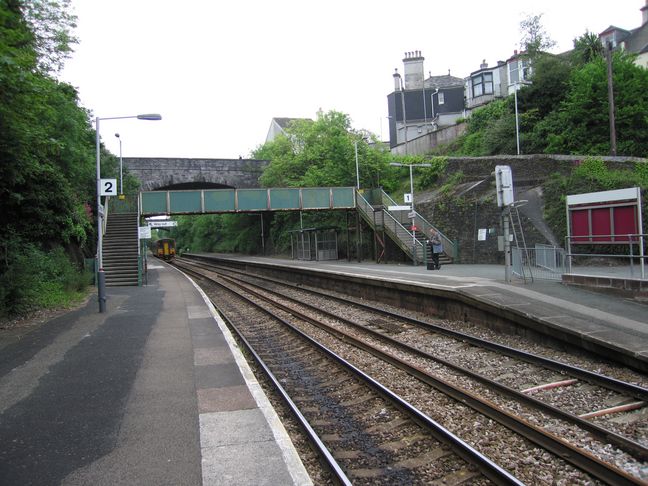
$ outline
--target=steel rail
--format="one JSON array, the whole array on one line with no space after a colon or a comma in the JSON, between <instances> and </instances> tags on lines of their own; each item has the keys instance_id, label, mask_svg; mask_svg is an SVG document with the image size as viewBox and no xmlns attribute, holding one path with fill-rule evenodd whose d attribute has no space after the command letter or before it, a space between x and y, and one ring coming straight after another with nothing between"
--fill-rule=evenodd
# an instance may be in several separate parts
<instances>
[{"instance_id":1,"label":"steel rail","mask_svg":"<svg viewBox=\"0 0 648 486\"><path fill-rule=\"evenodd\" d=\"M539 364L549 369L562 373L566 373L583 380L635 398L644 401L648 401L648 389L635 384L629 383L607 376L521 350L439 326L432 323L394 312L374 307L351 298L347 299L287 282L263 276L247 274L235 269L227 268L228 271L294 288L303 291L335 300L346 304L350 304L389 317L400 319L428 330L464 341L474 345L516 358L532 364ZM219 266L209 263L214 269Z\"/></svg>"},{"instance_id":2,"label":"steel rail","mask_svg":"<svg viewBox=\"0 0 648 486\"><path fill-rule=\"evenodd\" d=\"M450 431L364 372L303 332L287 321L261 305L205 275L200 275L225 289L233 293L250 305L265 313L280 322L286 327L354 374L371 387L414 418L418 423L423 424L436 439L448 445L458 456L477 467L485 476L496 484L503 485L521 485L525 484L507 471L482 454Z\"/></svg>"},{"instance_id":3,"label":"steel rail","mask_svg":"<svg viewBox=\"0 0 648 486\"><path fill-rule=\"evenodd\" d=\"M511 413L484 399L404 361L390 353L383 351L343 331L336 329L293 308L286 306L243 286L230 277L224 277L224 279L272 305L277 307L334 335L344 342L349 343L372 354L382 360L388 362L460 402L487 416L596 478L612 485L641 485L645 483L639 479L583 450ZM331 317L337 318L329 313L300 302L299 304L310 307Z\"/></svg>"},{"instance_id":4,"label":"steel rail","mask_svg":"<svg viewBox=\"0 0 648 486\"><path fill-rule=\"evenodd\" d=\"M500 392L562 420L573 424L591 433L603 441L614 445L629 453L638 459L644 461L648 460L648 449L639 443L576 415L553 406L520 391L502 384L469 369L453 363L440 357L431 354L377 331L368 328L362 324L313 305L295 299L279 292L263 288L264 291L291 301L334 319L336 319L389 344L417 356L434 361L454 370L462 373ZM244 282L248 285L255 284Z\"/></svg>"}]
</instances>

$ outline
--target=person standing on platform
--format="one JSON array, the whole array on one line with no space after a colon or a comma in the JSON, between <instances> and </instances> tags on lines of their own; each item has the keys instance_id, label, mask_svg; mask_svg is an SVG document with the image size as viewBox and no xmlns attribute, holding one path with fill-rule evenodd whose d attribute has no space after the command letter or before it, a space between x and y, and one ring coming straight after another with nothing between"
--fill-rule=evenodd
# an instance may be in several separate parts
<instances>
[{"instance_id":1,"label":"person standing on platform","mask_svg":"<svg viewBox=\"0 0 648 486\"><path fill-rule=\"evenodd\" d=\"M440 255L443 251L443 245L439 235L437 231L433 229L430 229L430 236L429 243L431 247L432 264L430 268L428 265L428 269L438 270L440 269L439 258Z\"/></svg>"}]
</instances>

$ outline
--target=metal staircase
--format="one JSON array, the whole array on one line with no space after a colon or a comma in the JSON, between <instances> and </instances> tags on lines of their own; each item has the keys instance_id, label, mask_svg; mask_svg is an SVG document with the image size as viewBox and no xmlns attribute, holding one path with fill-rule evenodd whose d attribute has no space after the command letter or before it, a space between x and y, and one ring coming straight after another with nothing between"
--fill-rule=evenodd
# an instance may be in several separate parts
<instances>
[{"instance_id":1,"label":"metal staircase","mask_svg":"<svg viewBox=\"0 0 648 486\"><path fill-rule=\"evenodd\" d=\"M362 217L377 234L385 234L401 248L413 261L415 265L427 262L428 256L425 242L430 229L434 228L439 234L444 246L444 252L439 260L442 265L452 263L455 250L455 244L419 214L415 212L414 225L417 230L411 231L412 219L408 217L408 211L390 211L387 207L399 205L387 194L380 189L379 195L379 204L372 204L361 194L357 191L357 209ZM384 241L380 237L376 239L384 245ZM374 201L378 198L374 197Z\"/></svg>"},{"instance_id":2,"label":"metal staircase","mask_svg":"<svg viewBox=\"0 0 648 486\"><path fill-rule=\"evenodd\" d=\"M138 213L111 213L107 219L106 230L103 240L103 265L106 277L106 286L137 286L139 282L138 255Z\"/></svg>"}]
</instances>

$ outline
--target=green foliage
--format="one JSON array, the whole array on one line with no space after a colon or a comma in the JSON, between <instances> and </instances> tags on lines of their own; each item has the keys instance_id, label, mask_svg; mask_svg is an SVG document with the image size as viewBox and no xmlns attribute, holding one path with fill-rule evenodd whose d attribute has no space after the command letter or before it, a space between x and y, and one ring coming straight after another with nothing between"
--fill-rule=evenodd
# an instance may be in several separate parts
<instances>
[{"instance_id":1,"label":"green foliage","mask_svg":"<svg viewBox=\"0 0 648 486\"><path fill-rule=\"evenodd\" d=\"M506 98L492 102L485 106L475 110L468 120L467 133L461 140L453 153L458 155L479 156L485 156L499 154L516 154L515 123L514 109Z\"/></svg>"},{"instance_id":2,"label":"green foliage","mask_svg":"<svg viewBox=\"0 0 648 486\"><path fill-rule=\"evenodd\" d=\"M286 135L280 135L274 140L256 149L253 154L254 158L267 159L271 161L261 178L261 183L266 187L356 186L355 146L357 142L358 159L361 187L376 187L380 184L389 184L391 180L388 176L391 172L388 166L390 158L389 152L374 142L371 146L362 138L361 134L353 131L348 115L333 111L326 113L318 113L317 121L297 120L286 130Z\"/></svg>"},{"instance_id":3,"label":"green foliage","mask_svg":"<svg viewBox=\"0 0 648 486\"><path fill-rule=\"evenodd\" d=\"M552 48L556 44L549 36L542 24L542 14L539 15L530 15L520 22L520 31L522 35L520 44L523 51L533 58L537 54Z\"/></svg>"},{"instance_id":4,"label":"green foliage","mask_svg":"<svg viewBox=\"0 0 648 486\"><path fill-rule=\"evenodd\" d=\"M67 12L70 1L29 0L5 0L0 2L0 160L2 164L2 177L0 181L0 253L0 313L9 314L27 310L36 306L49 306L64 302L83 279L59 248L69 244L92 255L94 248L83 246L94 241L91 214L85 208L94 207L95 179L94 151L95 142L87 111L80 107L76 89L51 77L60 69L74 42L69 30L74 26L74 17Z\"/></svg>"},{"instance_id":5,"label":"green foliage","mask_svg":"<svg viewBox=\"0 0 648 486\"><path fill-rule=\"evenodd\" d=\"M574 48L571 54L572 62L577 66L583 66L604 56L604 47L596 34L588 31L586 31L583 35L573 40Z\"/></svg>"},{"instance_id":6,"label":"green foliage","mask_svg":"<svg viewBox=\"0 0 648 486\"><path fill-rule=\"evenodd\" d=\"M445 174L448 164L447 157L434 157L427 162L432 165L431 167L418 169L418 176L416 185L418 189L425 189L430 187L439 180L440 177Z\"/></svg>"},{"instance_id":7,"label":"green foliage","mask_svg":"<svg viewBox=\"0 0 648 486\"><path fill-rule=\"evenodd\" d=\"M2 249L5 270L0 276L0 317L10 317L39 308L47 308L65 306L80 299L89 281L89 275L77 268L70 261L61 248L46 252L33 245L16 239Z\"/></svg>"},{"instance_id":8,"label":"green foliage","mask_svg":"<svg viewBox=\"0 0 648 486\"><path fill-rule=\"evenodd\" d=\"M445 181L440 190L442 195L447 195L454 190L457 186L463 182L464 178L464 174L462 171L458 171L451 174ZM458 197L454 199L459 199Z\"/></svg>"},{"instance_id":9,"label":"green foliage","mask_svg":"<svg viewBox=\"0 0 648 486\"><path fill-rule=\"evenodd\" d=\"M608 106L607 69L605 59L598 58L574 72L570 80L567 96L558 109L547 121L543 128L550 127L546 152L590 155L605 154L610 152ZM645 88L648 84L648 71L635 65L632 57L621 53L615 53L613 57L613 77L616 111L617 153L621 155L636 156L645 156L648 152L648 92Z\"/></svg>"}]
</instances>

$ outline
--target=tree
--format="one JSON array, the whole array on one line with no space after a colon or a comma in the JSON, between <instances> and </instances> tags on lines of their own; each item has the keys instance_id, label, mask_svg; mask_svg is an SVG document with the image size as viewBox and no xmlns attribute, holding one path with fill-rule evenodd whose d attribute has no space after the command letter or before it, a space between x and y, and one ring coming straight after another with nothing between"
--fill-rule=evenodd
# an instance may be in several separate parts
<instances>
[{"instance_id":1,"label":"tree","mask_svg":"<svg viewBox=\"0 0 648 486\"><path fill-rule=\"evenodd\" d=\"M44 0L0 0L0 160L3 176L0 180L0 200L3 206L0 215L0 314L21 310L32 290L31 285L56 274L39 272L42 263L53 256L47 253L61 246L82 248L87 241L92 241L93 225L86 209L94 197L94 135L87 112L79 106L76 90L67 84L59 82L50 75L60 69L73 41L68 31L73 25L73 17L67 13L68 1L59 2ZM10 275L25 274L22 284ZM85 251L90 255L93 248L85 246ZM75 256L81 257L81 251L74 251Z\"/></svg>"},{"instance_id":2,"label":"tree","mask_svg":"<svg viewBox=\"0 0 648 486\"><path fill-rule=\"evenodd\" d=\"M27 0L20 3L26 21L32 33L31 46L36 54L38 67L43 73L55 73L61 70L65 61L72 52L72 45L77 43L77 39L71 35L71 30L76 27L76 16L70 14L70 0Z\"/></svg>"},{"instance_id":3,"label":"tree","mask_svg":"<svg viewBox=\"0 0 648 486\"><path fill-rule=\"evenodd\" d=\"M357 141L360 178L362 187L377 186L379 177L384 174L379 183L389 183L390 179L384 177L389 171L389 153L375 144L371 146L362 140L361 134L352 130L350 118L345 114L334 111L326 113L319 112L316 120L298 120L288 127L285 135L280 135L274 140L256 149L252 155L258 159L267 159L271 161L260 180L265 187L283 187L356 186L355 143Z\"/></svg>"},{"instance_id":4,"label":"tree","mask_svg":"<svg viewBox=\"0 0 648 486\"><path fill-rule=\"evenodd\" d=\"M520 43L522 51L526 52L529 57L533 59L537 54L548 50L555 46L555 42L549 37L542 24L542 14L538 15L531 15L520 22L520 31L522 35Z\"/></svg>"},{"instance_id":5,"label":"tree","mask_svg":"<svg viewBox=\"0 0 648 486\"><path fill-rule=\"evenodd\" d=\"M600 40L596 34L586 31L583 35L573 40L574 48L571 55L572 62L577 66L583 66L604 56L604 48Z\"/></svg>"},{"instance_id":6,"label":"tree","mask_svg":"<svg viewBox=\"0 0 648 486\"><path fill-rule=\"evenodd\" d=\"M549 141L546 151L550 153L563 153L597 155L610 153L607 84L607 68L604 58L598 58L575 71L570 79L567 95L557 111L545 121L545 125L547 129ZM617 138L617 150L620 155L644 157L648 152L648 93L645 88L648 84L648 71L634 64L634 57L623 53L614 53L613 60Z\"/></svg>"}]
</instances>

